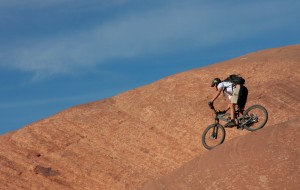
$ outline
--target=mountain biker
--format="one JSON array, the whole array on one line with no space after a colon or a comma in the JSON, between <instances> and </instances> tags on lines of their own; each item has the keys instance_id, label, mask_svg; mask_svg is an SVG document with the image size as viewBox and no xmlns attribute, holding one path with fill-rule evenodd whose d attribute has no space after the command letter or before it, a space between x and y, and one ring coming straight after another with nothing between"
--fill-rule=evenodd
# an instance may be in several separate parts
<instances>
[{"instance_id":1,"label":"mountain biker","mask_svg":"<svg viewBox=\"0 0 300 190\"><path fill-rule=\"evenodd\" d=\"M226 109L223 111L224 113L228 111L230 109L231 120L223 126L228 127L233 127L236 125L235 120L235 112L239 94L240 89L240 85L239 84L233 85L233 83L229 81L221 81L221 79L220 78L216 78L212 80L211 87L215 87L215 88L217 92L211 100L210 102L209 100L209 105L213 105L213 102L219 97L222 92L227 95L230 102Z\"/></svg>"}]
</instances>

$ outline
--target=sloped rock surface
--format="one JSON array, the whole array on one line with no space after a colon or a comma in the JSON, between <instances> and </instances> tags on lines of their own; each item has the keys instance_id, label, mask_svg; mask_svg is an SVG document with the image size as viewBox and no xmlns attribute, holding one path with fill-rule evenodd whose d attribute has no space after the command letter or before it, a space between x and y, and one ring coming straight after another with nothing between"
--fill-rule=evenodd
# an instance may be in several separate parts
<instances>
[{"instance_id":1,"label":"sloped rock surface","mask_svg":"<svg viewBox=\"0 0 300 190\"><path fill-rule=\"evenodd\" d=\"M73 107L48 118L38 121L19 130L7 134L0 137L0 189L136 189L146 182L163 176L199 155L208 152L201 145L201 136L204 129L213 122L212 113L206 104L215 92L210 86L211 78L218 77L224 78L230 74L235 73L241 74L246 80L247 86L250 91L248 105L261 104L269 110L269 120L266 127L281 123L299 117L300 104L299 100L300 78L299 70L300 54L300 45L284 47L257 52L203 68L189 71L165 78L149 85L128 91L111 98ZM238 136L242 136L251 132L228 129L225 143ZM221 97L216 103L220 109L228 104Z\"/></svg>"},{"instance_id":2,"label":"sloped rock surface","mask_svg":"<svg viewBox=\"0 0 300 190\"><path fill-rule=\"evenodd\" d=\"M299 180L300 174L300 140L299 142L300 134L299 128L300 118L282 123L269 127L263 129L258 132L253 133L234 139L223 146L220 146L202 156L196 158L170 174L156 181L150 182L143 187L142 190L176 190L180 189L199 190L250 189L270 189L274 190L291 189L298 189L300 184Z\"/></svg>"}]
</instances>

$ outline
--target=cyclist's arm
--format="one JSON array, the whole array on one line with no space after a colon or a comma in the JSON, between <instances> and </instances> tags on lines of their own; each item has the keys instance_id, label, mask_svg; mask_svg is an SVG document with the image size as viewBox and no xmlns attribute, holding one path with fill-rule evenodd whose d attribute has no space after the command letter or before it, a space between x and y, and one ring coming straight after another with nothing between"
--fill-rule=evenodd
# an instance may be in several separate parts
<instances>
[{"instance_id":1,"label":"cyclist's arm","mask_svg":"<svg viewBox=\"0 0 300 190\"><path fill-rule=\"evenodd\" d=\"M220 90L219 88L217 92L211 101L212 102L213 102L218 98L222 91L222 88L220 88Z\"/></svg>"}]
</instances>

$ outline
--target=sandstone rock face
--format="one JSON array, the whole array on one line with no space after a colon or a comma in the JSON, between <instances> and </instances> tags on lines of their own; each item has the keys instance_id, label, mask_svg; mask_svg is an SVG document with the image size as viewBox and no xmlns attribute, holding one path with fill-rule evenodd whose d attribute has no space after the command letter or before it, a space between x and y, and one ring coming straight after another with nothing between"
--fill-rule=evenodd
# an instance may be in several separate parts
<instances>
[{"instance_id":1,"label":"sandstone rock face","mask_svg":"<svg viewBox=\"0 0 300 190\"><path fill-rule=\"evenodd\" d=\"M141 190L176 190L180 189L199 190L199 189L208 190L239 189L264 189L277 190L288 189L295 190L299 188L300 167L300 133L299 128L300 118L289 121L265 128L258 132L248 134L241 138L236 138L221 146L218 147L208 153L196 158L168 175L163 177L159 180L147 183Z\"/></svg>"},{"instance_id":2,"label":"sandstone rock face","mask_svg":"<svg viewBox=\"0 0 300 190\"><path fill-rule=\"evenodd\" d=\"M0 189L114 189L135 189L142 188L147 182L164 176L193 159L192 164L197 156L204 155L198 161L205 165L211 165L218 161L210 162L209 155L226 155L216 152L237 148L236 155L243 149L254 148L246 143L234 146L234 142L248 142L247 138L254 138L265 130L272 134L272 129L284 122L291 121L298 121L300 113L300 71L299 67L300 59L300 45L284 47L257 52L203 68L192 70L168 77L146 86L131 90L111 98L73 107L48 118L38 121L19 130L7 134L0 137ZM233 73L241 74L245 78L249 93L247 106L258 104L265 106L269 112L269 119L265 129L253 133L234 129L228 129L225 143L212 151L205 150L201 143L201 136L204 129L214 121L207 103L215 91L210 86L211 80L215 77L224 78ZM265 146L257 154L262 154L260 159L267 158L271 155L289 159L300 153L296 146L300 139L296 137L294 149L278 151L284 146L267 146L262 138L261 146ZM266 169L259 179L268 189L275 178L269 175L270 170ZM191 172L189 180L196 182L206 179L197 179L201 174ZM271 166L264 162L254 162L253 168L262 168ZM220 97L216 104L221 110L228 104ZM279 138L281 143L290 142L287 135ZM208 178L207 186L214 190L215 185L210 183ZM294 131L294 127L287 127L286 130ZM271 152L264 155L265 147ZM292 179L298 173L293 170ZM244 171L251 170L245 166ZM231 176L237 174L232 170ZM246 140L237 140L244 137ZM220 163L223 158L218 158ZM294 122L295 128L298 122ZM264 187L258 185L252 187Z\"/></svg>"}]
</instances>

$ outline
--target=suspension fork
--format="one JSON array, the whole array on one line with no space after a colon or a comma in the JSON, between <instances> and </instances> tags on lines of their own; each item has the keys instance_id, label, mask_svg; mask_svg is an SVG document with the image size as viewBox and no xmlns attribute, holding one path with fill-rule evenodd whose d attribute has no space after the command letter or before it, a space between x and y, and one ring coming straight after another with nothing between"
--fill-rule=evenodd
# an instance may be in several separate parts
<instances>
[{"instance_id":1,"label":"suspension fork","mask_svg":"<svg viewBox=\"0 0 300 190\"><path fill-rule=\"evenodd\" d=\"M218 132L219 128L220 127L217 127L219 123L219 118L216 118L215 120L215 124L213 128L213 133L212 134L213 138L215 138L216 140Z\"/></svg>"}]
</instances>

